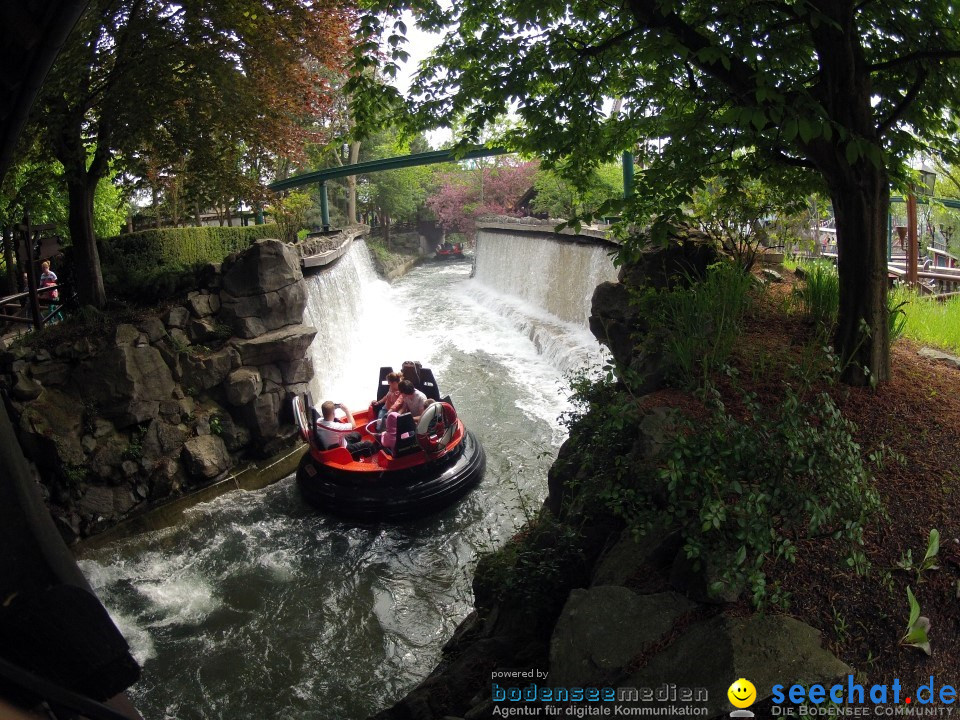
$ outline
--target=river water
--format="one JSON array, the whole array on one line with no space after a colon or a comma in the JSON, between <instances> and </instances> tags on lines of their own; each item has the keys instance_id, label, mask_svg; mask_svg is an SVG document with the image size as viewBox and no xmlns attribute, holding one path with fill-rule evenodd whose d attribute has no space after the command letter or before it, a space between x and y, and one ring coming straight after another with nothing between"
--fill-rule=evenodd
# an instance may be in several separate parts
<instances>
[{"instance_id":1,"label":"river water","mask_svg":"<svg viewBox=\"0 0 960 720\"><path fill-rule=\"evenodd\" d=\"M502 545L540 504L546 493L546 473L565 434L557 418L567 407L565 373L602 360L599 346L578 320L554 315L522 292L508 293L498 281L519 262L527 263L530 282L548 282L520 251L491 242L472 279L470 261L423 265L390 286L377 278L362 240L332 268L311 278L307 321L321 329L312 351L316 367L315 396L362 407L374 397L379 366L416 358L434 370L442 392L451 395L460 415L487 449L487 473L481 485L461 501L434 517L402 525L355 526L318 513L302 503L292 476L260 492L235 492L193 508L178 527L131 538L86 555L79 563L143 665L143 679L129 691L145 718L259 720L270 717L343 720L364 718L398 699L432 670L447 639L472 606L471 579L478 553ZM601 248L582 246L596 275L593 284L614 274Z\"/></svg>"}]
</instances>

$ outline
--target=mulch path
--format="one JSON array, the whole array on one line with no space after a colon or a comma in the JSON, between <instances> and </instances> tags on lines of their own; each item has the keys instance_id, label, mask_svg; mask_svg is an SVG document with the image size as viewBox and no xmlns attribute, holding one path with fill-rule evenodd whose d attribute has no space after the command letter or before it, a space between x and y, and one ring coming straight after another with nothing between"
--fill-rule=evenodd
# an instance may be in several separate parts
<instances>
[{"instance_id":1,"label":"mulch path","mask_svg":"<svg viewBox=\"0 0 960 720\"><path fill-rule=\"evenodd\" d=\"M960 685L960 371L918 356L919 345L900 339L892 348L892 380L875 389L828 385L817 388L829 391L846 417L856 425L855 437L865 455L884 445L903 457L903 464L888 457L874 473L875 486L885 504L887 517L875 519L866 533L865 552L872 569L860 577L848 566L842 549L830 539L800 542L795 565L781 561L768 568L768 580L779 579L792 598L787 613L822 630L825 644L856 671L861 682L888 683L897 677L910 692L934 675L936 685ZM734 363L739 371L738 384L757 393L762 404L776 406L781 400L787 366L818 363L814 328L788 306L792 282L770 287L750 313ZM906 629L909 610L906 591L909 584L931 624L929 635L933 655L898 644ZM910 549L915 564L923 560L931 527L940 531L939 569L925 571L921 576L898 568L898 562Z\"/></svg>"}]
</instances>

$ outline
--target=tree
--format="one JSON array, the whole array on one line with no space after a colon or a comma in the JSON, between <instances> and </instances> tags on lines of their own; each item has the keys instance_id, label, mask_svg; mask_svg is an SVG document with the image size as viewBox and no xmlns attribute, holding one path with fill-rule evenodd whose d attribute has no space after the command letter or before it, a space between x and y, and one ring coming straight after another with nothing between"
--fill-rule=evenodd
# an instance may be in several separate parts
<instances>
[{"instance_id":1,"label":"tree","mask_svg":"<svg viewBox=\"0 0 960 720\"><path fill-rule=\"evenodd\" d=\"M350 15L331 0L316 2L296 0L217 2L210 0L186 0L174 3L157 0L94 0L71 36L43 89L35 109L35 131L44 137L64 169L69 198L69 226L77 263L77 289L81 302L100 307L106 301L92 222L94 189L108 173L113 158L132 159L147 146L154 152L151 163L159 171L181 157L224 158L228 167L246 168L234 151L249 148L255 153L297 154L309 132L304 120L327 104L323 83L307 70L310 62L338 65L346 50ZM171 140L164 148L150 142L162 128Z\"/></svg>"},{"instance_id":2,"label":"tree","mask_svg":"<svg viewBox=\"0 0 960 720\"><path fill-rule=\"evenodd\" d=\"M500 156L486 162L471 162L471 166L453 169L438 174L438 187L427 200L427 205L436 216L439 223L445 230L464 233L471 237L475 234L475 219L482 215L516 215L515 204L532 186L539 163L528 161L518 161L514 158Z\"/></svg>"},{"instance_id":3,"label":"tree","mask_svg":"<svg viewBox=\"0 0 960 720\"><path fill-rule=\"evenodd\" d=\"M623 183L622 166L618 163L607 163L598 167L589 177L586 187L578 188L564 178L561 172L546 169L537 173L534 183L536 193L532 205L535 212L546 214L550 217L567 219L582 215L596 213L604 203L612 198L621 197L623 193Z\"/></svg>"},{"instance_id":4,"label":"tree","mask_svg":"<svg viewBox=\"0 0 960 720\"><path fill-rule=\"evenodd\" d=\"M960 20L947 0L868 2L857 0L770 0L765 2L630 0L618 5L594 0L534 3L454 0L451 5L408 0L427 30L452 28L414 84L412 109L418 125L447 123L447 119L463 112L473 138L511 102L526 127L502 138L514 149L540 154L549 166L569 157L569 175L583 178L598 161L657 138L658 152L644 151L635 194L622 210L630 220L651 222L655 232L679 214L692 188L735 153L743 153L741 167L757 177L784 176L801 191L825 190L834 207L839 247L840 309L834 344L845 364L844 379L853 384L887 380L890 374L886 300L886 223L891 179L906 184L908 160L922 147L957 156L955 111L960 110ZM376 15L361 24L373 38L384 29ZM620 113L605 113L605 101L612 96L624 100ZM369 115L374 105L369 101L359 107ZM399 107L399 97L379 106Z\"/></svg>"}]
</instances>

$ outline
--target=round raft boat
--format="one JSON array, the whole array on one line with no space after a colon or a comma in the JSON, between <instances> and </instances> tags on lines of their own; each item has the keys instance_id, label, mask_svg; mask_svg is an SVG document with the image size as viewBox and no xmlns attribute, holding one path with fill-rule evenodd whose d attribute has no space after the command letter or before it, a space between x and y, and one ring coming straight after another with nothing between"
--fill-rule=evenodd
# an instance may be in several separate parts
<instances>
[{"instance_id":1,"label":"round raft boat","mask_svg":"<svg viewBox=\"0 0 960 720\"><path fill-rule=\"evenodd\" d=\"M301 435L310 447L298 467L296 478L303 498L313 506L349 519L370 522L413 519L435 512L455 502L480 481L485 469L485 453L474 434L466 429L448 398L441 398L437 384L430 370L413 363L404 363L403 375L434 402L426 408L416 424L409 413L394 415L380 424L369 408L352 414L362 438L373 444L372 451L351 453L346 447L323 448L315 428L320 415L312 405L309 395L294 397L293 410ZM380 372L378 400L388 391L386 376L393 368L383 367Z\"/></svg>"}]
</instances>

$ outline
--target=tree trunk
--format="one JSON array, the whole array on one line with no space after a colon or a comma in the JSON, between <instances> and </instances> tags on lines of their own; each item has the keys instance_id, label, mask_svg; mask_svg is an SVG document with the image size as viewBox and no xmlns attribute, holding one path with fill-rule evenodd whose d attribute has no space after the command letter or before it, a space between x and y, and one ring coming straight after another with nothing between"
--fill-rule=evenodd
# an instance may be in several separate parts
<instances>
[{"instance_id":1,"label":"tree trunk","mask_svg":"<svg viewBox=\"0 0 960 720\"><path fill-rule=\"evenodd\" d=\"M201 208L198 200L195 203L195 224L198 228L203 226L201 211Z\"/></svg>"},{"instance_id":2,"label":"tree trunk","mask_svg":"<svg viewBox=\"0 0 960 720\"><path fill-rule=\"evenodd\" d=\"M16 264L14 254L14 243L12 227L3 227L3 254L6 271L5 278L5 289L4 294L14 294L17 290L17 283Z\"/></svg>"},{"instance_id":3,"label":"tree trunk","mask_svg":"<svg viewBox=\"0 0 960 720\"><path fill-rule=\"evenodd\" d=\"M830 189L836 221L840 294L838 322L834 339L835 348L841 359L843 381L852 385L864 385L888 381L890 377L889 334L887 294L888 287L886 221L889 205L889 180L885 170L864 162L841 179L831 178Z\"/></svg>"},{"instance_id":4,"label":"tree trunk","mask_svg":"<svg viewBox=\"0 0 960 720\"><path fill-rule=\"evenodd\" d=\"M99 309L104 307L106 301L98 251L93 228L93 202L96 180L89 177L83 178L67 177L69 208L68 225L74 249L74 261L73 276L80 304L93 306Z\"/></svg>"}]
</instances>

